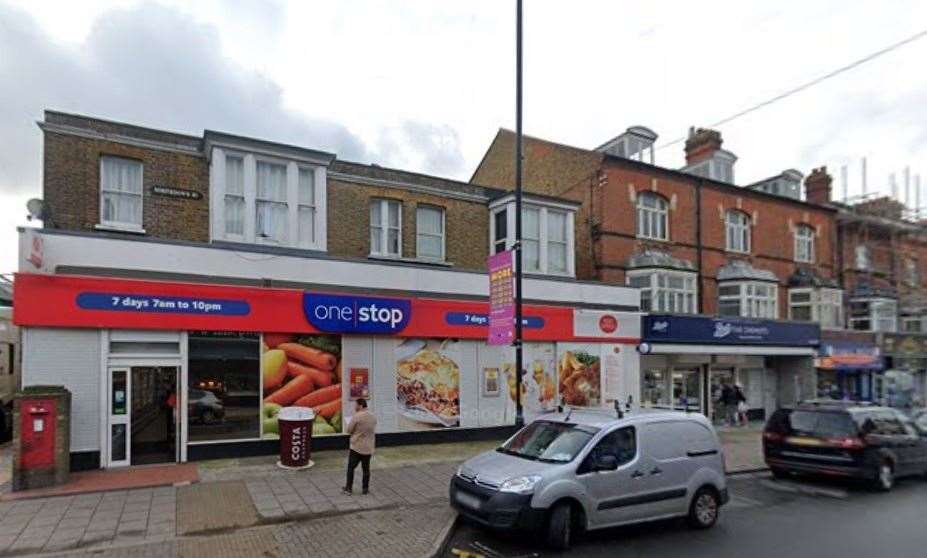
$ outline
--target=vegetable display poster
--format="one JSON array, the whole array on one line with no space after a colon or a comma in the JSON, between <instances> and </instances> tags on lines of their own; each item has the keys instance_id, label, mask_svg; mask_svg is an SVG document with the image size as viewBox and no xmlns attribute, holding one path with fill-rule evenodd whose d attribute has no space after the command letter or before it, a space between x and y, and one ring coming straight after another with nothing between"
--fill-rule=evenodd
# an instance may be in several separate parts
<instances>
[{"instance_id":1,"label":"vegetable display poster","mask_svg":"<svg viewBox=\"0 0 927 558\"><path fill-rule=\"evenodd\" d=\"M311 407L316 415L313 425L313 436L342 433L342 347L340 335L317 335L266 333L262 337L261 375L263 387L263 399L261 407L262 438L279 438L279 428L277 416L281 408L289 406Z\"/></svg>"},{"instance_id":2,"label":"vegetable display poster","mask_svg":"<svg viewBox=\"0 0 927 558\"><path fill-rule=\"evenodd\" d=\"M589 407L600 406L602 402L602 386L600 348L599 344L558 343L557 376L561 404L566 406Z\"/></svg>"}]
</instances>

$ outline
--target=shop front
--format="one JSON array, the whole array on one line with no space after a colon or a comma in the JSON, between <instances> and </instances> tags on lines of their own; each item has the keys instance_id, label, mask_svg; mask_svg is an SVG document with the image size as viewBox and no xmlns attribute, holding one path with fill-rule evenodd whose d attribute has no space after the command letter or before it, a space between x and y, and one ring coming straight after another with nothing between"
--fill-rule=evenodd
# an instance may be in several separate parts
<instances>
[{"instance_id":1,"label":"shop front","mask_svg":"<svg viewBox=\"0 0 927 558\"><path fill-rule=\"evenodd\" d=\"M822 399L832 399L860 401L873 401L882 382L883 361L880 348L875 343L874 335L868 333L847 331L825 331L815 361L815 366L817 373L817 398Z\"/></svg>"},{"instance_id":2,"label":"shop front","mask_svg":"<svg viewBox=\"0 0 927 558\"><path fill-rule=\"evenodd\" d=\"M718 424L730 423L732 418L732 389L742 393L748 420L761 420L780 406L813 397L815 387L813 358L820 341L820 329L816 324L734 318L727 319L698 316L650 315L642 319L642 342L638 348L641 355L641 405L647 407L681 409L705 414Z\"/></svg>"},{"instance_id":3,"label":"shop front","mask_svg":"<svg viewBox=\"0 0 927 558\"><path fill-rule=\"evenodd\" d=\"M312 407L318 416L312 429L319 445L344 445L343 432L357 398L369 399L383 443L451 439L512 426L515 416L514 349L486 344L488 304L481 301L411 295L372 296L366 293L256 287L68 275L21 274L17 275L16 321L24 331L24 385L60 384L72 391L72 456L79 469L276 452L279 409L290 405ZM527 420L565 405L581 407L611 407L616 400L638 399L640 313L594 306L529 304L524 308L525 364L522 400Z\"/></svg>"},{"instance_id":4,"label":"shop front","mask_svg":"<svg viewBox=\"0 0 927 558\"><path fill-rule=\"evenodd\" d=\"M882 379L877 386L876 399L882 404L904 409L923 407L927 401L927 334L917 334L883 333L878 335L880 347L885 359L885 372Z\"/></svg>"}]
</instances>

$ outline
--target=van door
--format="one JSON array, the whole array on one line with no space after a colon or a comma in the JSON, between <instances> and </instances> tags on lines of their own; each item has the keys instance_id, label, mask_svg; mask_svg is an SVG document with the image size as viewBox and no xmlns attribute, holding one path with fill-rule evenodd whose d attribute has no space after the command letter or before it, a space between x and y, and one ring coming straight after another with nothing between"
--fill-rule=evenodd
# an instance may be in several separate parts
<instances>
[{"instance_id":1,"label":"van door","mask_svg":"<svg viewBox=\"0 0 927 558\"><path fill-rule=\"evenodd\" d=\"M617 429L605 435L587 455L577 470L577 479L585 487L590 513L589 522L592 527L602 527L619 524L633 519L632 511L634 500L642 492L644 475L640 470L636 429L630 426ZM601 456L614 456L616 468L612 470L597 470L596 464Z\"/></svg>"},{"instance_id":2,"label":"van door","mask_svg":"<svg viewBox=\"0 0 927 558\"><path fill-rule=\"evenodd\" d=\"M640 430L642 471L645 475L642 483L644 490L634 515L636 519L646 519L678 514L685 512L688 480L694 473L692 459L687 456L685 446L686 440L679 429L682 421L651 422L642 426Z\"/></svg>"}]
</instances>

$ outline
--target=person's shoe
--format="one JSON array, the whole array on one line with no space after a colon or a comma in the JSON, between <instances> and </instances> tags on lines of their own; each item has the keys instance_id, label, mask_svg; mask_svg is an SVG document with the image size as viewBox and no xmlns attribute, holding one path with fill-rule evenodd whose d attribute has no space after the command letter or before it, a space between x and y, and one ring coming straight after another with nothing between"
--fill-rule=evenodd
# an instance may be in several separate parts
<instances>
[{"instance_id":1,"label":"person's shoe","mask_svg":"<svg viewBox=\"0 0 927 558\"><path fill-rule=\"evenodd\" d=\"M352 490L346 487L343 487L341 490L342 493L346 495L351 495L353 494Z\"/></svg>"}]
</instances>

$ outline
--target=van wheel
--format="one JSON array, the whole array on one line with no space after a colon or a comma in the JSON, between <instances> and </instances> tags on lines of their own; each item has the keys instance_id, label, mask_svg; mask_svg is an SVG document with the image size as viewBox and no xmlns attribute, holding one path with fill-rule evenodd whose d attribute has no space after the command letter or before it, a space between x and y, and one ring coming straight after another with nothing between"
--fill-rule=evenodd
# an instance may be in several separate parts
<instances>
[{"instance_id":1,"label":"van wheel","mask_svg":"<svg viewBox=\"0 0 927 558\"><path fill-rule=\"evenodd\" d=\"M549 526L547 538L548 545L558 550L566 550L570 547L572 532L572 514L570 506L564 503L558 505L552 510L549 521Z\"/></svg>"},{"instance_id":2,"label":"van wheel","mask_svg":"<svg viewBox=\"0 0 927 558\"><path fill-rule=\"evenodd\" d=\"M873 484L875 489L882 492L886 492L891 491L894 486L895 480L893 467L891 461L885 460L879 464Z\"/></svg>"},{"instance_id":3,"label":"van wheel","mask_svg":"<svg viewBox=\"0 0 927 558\"><path fill-rule=\"evenodd\" d=\"M703 487L697 491L691 502L688 517L688 522L691 527L699 529L706 529L712 527L716 522L719 516L720 502L716 491L708 487Z\"/></svg>"}]
</instances>

